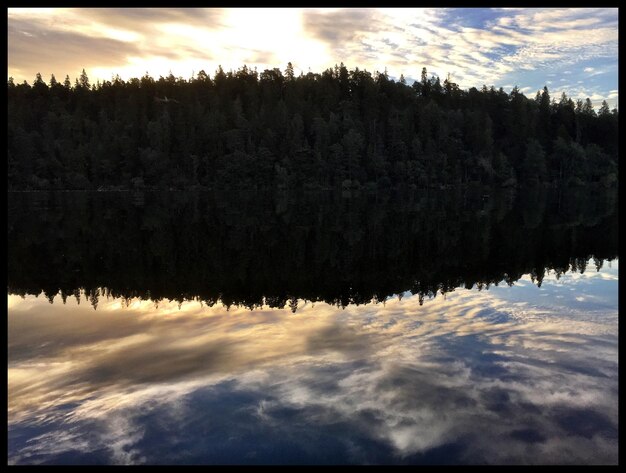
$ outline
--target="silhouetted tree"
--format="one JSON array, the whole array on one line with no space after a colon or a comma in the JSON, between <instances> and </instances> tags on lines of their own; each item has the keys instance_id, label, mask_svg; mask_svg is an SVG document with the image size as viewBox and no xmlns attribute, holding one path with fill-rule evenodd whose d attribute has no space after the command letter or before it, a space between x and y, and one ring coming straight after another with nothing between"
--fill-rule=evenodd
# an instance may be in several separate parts
<instances>
[{"instance_id":1,"label":"silhouetted tree","mask_svg":"<svg viewBox=\"0 0 626 473\"><path fill-rule=\"evenodd\" d=\"M257 187L343 187L346 180L372 190L389 187L432 187L483 184L522 185L536 181L570 183L617 182L618 113L605 102L596 115L590 100L574 102L563 93L558 102L552 101L546 86L530 101L516 87L508 94L492 86L462 90L447 77L443 84L424 67L420 79L408 87L402 75L397 83L386 73L348 70L343 63L320 73L295 76L291 62L283 74L277 67L260 73L245 66L227 73L219 66L212 80L203 70L188 81L170 74L157 80L147 75L125 81L118 77L91 86L84 68L73 88L68 75L61 87L52 75L49 88L38 73L32 85L7 80L9 189L87 189Z\"/></svg>"}]
</instances>

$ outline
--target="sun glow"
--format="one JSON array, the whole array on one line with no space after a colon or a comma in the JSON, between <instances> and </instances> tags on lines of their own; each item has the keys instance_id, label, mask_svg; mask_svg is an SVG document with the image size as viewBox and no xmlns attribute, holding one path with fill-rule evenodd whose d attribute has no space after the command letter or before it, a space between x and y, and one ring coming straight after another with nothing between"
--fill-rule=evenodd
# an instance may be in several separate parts
<instances>
[{"instance_id":1,"label":"sun glow","mask_svg":"<svg viewBox=\"0 0 626 473\"><path fill-rule=\"evenodd\" d=\"M220 64L224 70L236 70L245 65L260 70L278 67L283 70L290 61L296 73L318 72L342 62L349 68L358 67L372 72L386 70L396 80L402 73L407 80L418 79L422 66L443 79L450 72L461 87L513 84L535 90L541 89L550 75L564 75L560 86L575 98L591 98L596 108L606 98L611 108L617 105L617 97L608 92L617 89L617 9L531 9L476 9L461 11L438 8L353 8L230 8L195 11L184 9L145 9L145 16L140 8L128 13L123 9L61 8L9 8L8 73L17 82L32 81L38 71L47 78L51 72L61 77L70 74L71 82L84 67L92 82L107 80L118 73L123 79L142 76L147 72L154 77L171 73L178 77L188 78L202 70L212 75ZM62 50L62 54L47 53L49 47ZM585 69L595 69L591 75Z\"/></svg>"}]
</instances>

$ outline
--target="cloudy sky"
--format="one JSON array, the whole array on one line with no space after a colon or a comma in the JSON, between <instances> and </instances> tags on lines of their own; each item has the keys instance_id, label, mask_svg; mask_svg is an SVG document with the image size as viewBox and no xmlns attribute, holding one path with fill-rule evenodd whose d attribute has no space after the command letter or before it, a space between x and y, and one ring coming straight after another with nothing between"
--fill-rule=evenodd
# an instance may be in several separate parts
<instances>
[{"instance_id":1,"label":"cloudy sky","mask_svg":"<svg viewBox=\"0 0 626 473\"><path fill-rule=\"evenodd\" d=\"M73 80L85 69L92 82L111 79L115 73L126 79L147 73L156 78L172 73L178 77L188 78L204 69L211 77L218 65L235 70L245 64L262 70L275 67L283 69L290 60L297 71L320 72L343 61L350 70L356 67L372 72L388 70L389 76L397 78L403 73L409 83L420 76L422 67L444 79L448 73L463 88L489 86L503 87L508 93L515 84L529 97L546 84L556 98L564 91L573 98L591 98L596 107L605 98L611 107L616 106L618 94L618 8L530 9L526 8L414 9L255 9L243 8L221 9L90 9L8 8L8 75L18 81L32 82L38 71L47 81L52 73L61 81L67 74Z\"/></svg>"}]
</instances>

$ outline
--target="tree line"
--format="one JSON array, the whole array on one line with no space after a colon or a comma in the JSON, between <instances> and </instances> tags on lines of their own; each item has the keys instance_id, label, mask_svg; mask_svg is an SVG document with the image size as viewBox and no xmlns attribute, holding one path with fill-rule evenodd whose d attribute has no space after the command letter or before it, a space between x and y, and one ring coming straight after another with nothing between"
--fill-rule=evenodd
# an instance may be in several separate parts
<instances>
[{"instance_id":1,"label":"tree line","mask_svg":"<svg viewBox=\"0 0 626 473\"><path fill-rule=\"evenodd\" d=\"M92 85L84 69L73 85L67 75L63 83L52 76L47 84L38 73L33 83L8 81L8 186L12 190L79 189L302 188L337 188L444 187L473 184L507 186L549 184L581 185L591 183L609 187L617 183L618 113L604 102L596 113L590 99L574 101L563 93L559 100L550 96L547 86L533 98L526 97L516 86L508 95L501 87L463 90L448 77L444 82L422 70L421 79L409 85L402 75L397 82L384 73L347 68L342 64L318 73L295 74L290 62L284 72L277 68L259 71L245 67L226 73L220 66L212 78L203 70L190 80L170 75L157 80L147 75L125 81L118 77Z\"/></svg>"}]
</instances>

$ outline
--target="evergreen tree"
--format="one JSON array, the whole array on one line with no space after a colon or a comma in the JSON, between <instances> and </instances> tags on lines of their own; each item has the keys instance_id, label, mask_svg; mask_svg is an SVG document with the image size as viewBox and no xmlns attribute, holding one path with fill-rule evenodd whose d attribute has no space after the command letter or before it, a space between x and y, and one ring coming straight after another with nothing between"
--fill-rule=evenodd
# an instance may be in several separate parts
<instances>
[{"instance_id":1,"label":"evergreen tree","mask_svg":"<svg viewBox=\"0 0 626 473\"><path fill-rule=\"evenodd\" d=\"M521 185L548 181L567 184L590 182L614 185L617 178L619 116L604 101L597 115L590 100L574 102L563 93L558 102L551 100L547 86L531 101L515 86L509 95L494 86L462 90L447 77L443 84L423 67L421 79L408 86L402 74L396 83L385 72L373 74L357 68L350 71L342 64L318 74L295 75L289 62L284 75L278 67L258 73L245 66L227 73L219 66L213 80L203 71L189 81L170 74L155 81L149 74L124 81L117 75L92 87L84 69L73 88L68 75L61 86L52 75L49 88L39 73L32 84L7 81L8 109L8 167L10 188L155 188L292 186L297 187L341 187L345 180L372 189L379 187L447 187L471 184Z\"/></svg>"}]
</instances>

